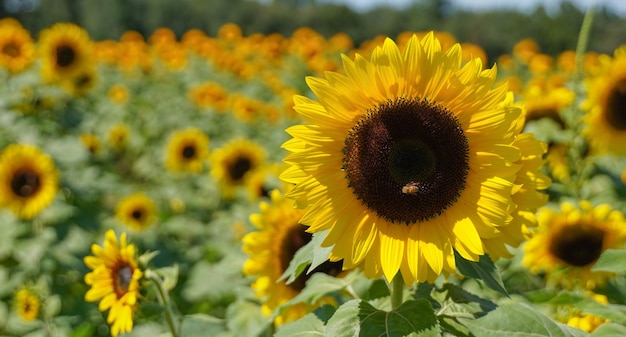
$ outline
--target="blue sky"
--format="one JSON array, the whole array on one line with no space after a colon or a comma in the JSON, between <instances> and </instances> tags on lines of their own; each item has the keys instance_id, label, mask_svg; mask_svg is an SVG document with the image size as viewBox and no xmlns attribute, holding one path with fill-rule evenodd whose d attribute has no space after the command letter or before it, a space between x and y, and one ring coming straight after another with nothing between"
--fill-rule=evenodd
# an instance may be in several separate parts
<instances>
[{"instance_id":1,"label":"blue sky","mask_svg":"<svg viewBox=\"0 0 626 337\"><path fill-rule=\"evenodd\" d=\"M512 8L524 10L528 10L533 8L539 4L543 4L548 9L554 9L559 7L560 0L449 0L453 5L458 8L481 10L493 8ZM417 0L321 0L327 2L347 4L358 10L366 10L381 4L401 7L405 6ZM598 6L605 6L615 11L622 16L626 15L626 1L622 0L569 0L585 11L592 3Z\"/></svg>"}]
</instances>

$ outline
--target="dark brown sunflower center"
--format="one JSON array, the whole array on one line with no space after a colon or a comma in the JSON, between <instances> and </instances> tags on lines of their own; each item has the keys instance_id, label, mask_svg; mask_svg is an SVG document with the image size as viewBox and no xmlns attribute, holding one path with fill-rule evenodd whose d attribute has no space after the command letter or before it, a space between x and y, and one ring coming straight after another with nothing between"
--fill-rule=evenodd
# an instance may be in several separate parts
<instances>
[{"instance_id":1,"label":"dark brown sunflower center","mask_svg":"<svg viewBox=\"0 0 626 337\"><path fill-rule=\"evenodd\" d=\"M145 213L142 209L134 209L131 213L131 217L138 221L141 221Z\"/></svg>"},{"instance_id":2,"label":"dark brown sunflower center","mask_svg":"<svg viewBox=\"0 0 626 337\"><path fill-rule=\"evenodd\" d=\"M281 244L280 255L281 271L285 271L288 267L290 262L297 251L312 239L312 234L305 231L306 227L301 225L293 227L289 232L287 232ZM308 267L292 282L288 284L290 288L298 292L305 288L306 282L311 276L313 274L319 272L334 276L338 275L342 270L342 261L334 262L326 261L307 274Z\"/></svg>"},{"instance_id":3,"label":"dark brown sunflower center","mask_svg":"<svg viewBox=\"0 0 626 337\"><path fill-rule=\"evenodd\" d=\"M20 54L20 50L19 46L13 43L8 43L4 45L2 49L2 53L10 57L14 58L19 56Z\"/></svg>"},{"instance_id":4,"label":"dark brown sunflower center","mask_svg":"<svg viewBox=\"0 0 626 337\"><path fill-rule=\"evenodd\" d=\"M553 239L549 247L552 254L569 265L579 267L583 267L594 263L599 257L602 251L605 232L599 229L593 228L586 228L582 226L575 226L575 227L560 231Z\"/></svg>"},{"instance_id":5,"label":"dark brown sunflower center","mask_svg":"<svg viewBox=\"0 0 626 337\"><path fill-rule=\"evenodd\" d=\"M128 291L132 278L134 270L130 265L123 263L118 266L112 270L112 277L114 281L114 289L116 293L118 298L120 298Z\"/></svg>"},{"instance_id":6,"label":"dark brown sunflower center","mask_svg":"<svg viewBox=\"0 0 626 337\"><path fill-rule=\"evenodd\" d=\"M191 145L186 145L182 150L182 156L186 159L192 159L194 158L196 153L196 149L195 146Z\"/></svg>"},{"instance_id":7,"label":"dark brown sunflower center","mask_svg":"<svg viewBox=\"0 0 626 337\"><path fill-rule=\"evenodd\" d=\"M360 201L369 209L390 222L408 224L422 222L434 218L456 202L464 188L469 169L469 146L468 141L456 116L444 107L420 98L399 98L369 109L349 132L343 151L344 155L344 168L349 186Z\"/></svg>"},{"instance_id":8,"label":"dark brown sunflower center","mask_svg":"<svg viewBox=\"0 0 626 337\"><path fill-rule=\"evenodd\" d=\"M623 79L614 86L609 94L607 101L606 114L606 118L608 123L614 128L621 131L626 131L626 79Z\"/></svg>"},{"instance_id":9,"label":"dark brown sunflower center","mask_svg":"<svg viewBox=\"0 0 626 337\"><path fill-rule=\"evenodd\" d=\"M20 197L26 198L32 196L39 190L40 186L40 181L39 177L37 173L27 169L19 170L12 176L11 183L11 188L14 194Z\"/></svg>"},{"instance_id":10,"label":"dark brown sunflower center","mask_svg":"<svg viewBox=\"0 0 626 337\"><path fill-rule=\"evenodd\" d=\"M75 49L70 46L64 45L60 45L60 46L56 48L56 63L58 66L63 68L72 65L75 60L76 56Z\"/></svg>"},{"instance_id":11,"label":"dark brown sunflower center","mask_svg":"<svg viewBox=\"0 0 626 337\"><path fill-rule=\"evenodd\" d=\"M238 181L242 179L247 172L252 168L252 163L249 158L245 157L239 157L229 166L228 170L230 178L234 181Z\"/></svg>"}]
</instances>

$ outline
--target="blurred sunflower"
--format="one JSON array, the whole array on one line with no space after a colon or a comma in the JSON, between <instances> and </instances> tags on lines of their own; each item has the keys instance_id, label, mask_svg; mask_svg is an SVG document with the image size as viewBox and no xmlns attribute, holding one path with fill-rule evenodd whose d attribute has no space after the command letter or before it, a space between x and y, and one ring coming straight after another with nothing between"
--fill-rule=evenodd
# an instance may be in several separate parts
<instances>
[{"instance_id":1,"label":"blurred sunflower","mask_svg":"<svg viewBox=\"0 0 626 337\"><path fill-rule=\"evenodd\" d=\"M41 31L38 43L42 60L42 74L45 79L53 82L60 81L71 80L84 74L86 68L93 67L91 59L91 41L87 32L82 28L72 23L58 23Z\"/></svg>"},{"instance_id":2,"label":"blurred sunflower","mask_svg":"<svg viewBox=\"0 0 626 337\"><path fill-rule=\"evenodd\" d=\"M189 99L199 108L214 108L219 112L224 112L228 108L229 100L228 91L218 83L212 82L205 82L194 87L189 90L188 95Z\"/></svg>"},{"instance_id":3,"label":"blurred sunflower","mask_svg":"<svg viewBox=\"0 0 626 337\"><path fill-rule=\"evenodd\" d=\"M574 308L570 311L566 323L568 325L590 333L592 332L600 326L608 321L607 319L591 314L581 312L580 309ZM586 295L591 297L598 303L607 305L609 302L607 296L600 294L595 294L590 292L586 292Z\"/></svg>"},{"instance_id":4,"label":"blurred sunflower","mask_svg":"<svg viewBox=\"0 0 626 337\"><path fill-rule=\"evenodd\" d=\"M588 111L584 118L585 128L583 132L589 140L592 150L597 153L605 153L626 154L626 115L624 111L626 107L626 45L615 50L613 59L604 69L600 75L590 77L585 83L588 93L587 98L582 107Z\"/></svg>"},{"instance_id":5,"label":"blurred sunflower","mask_svg":"<svg viewBox=\"0 0 626 337\"><path fill-rule=\"evenodd\" d=\"M132 244L127 244L126 232L121 234L119 242L113 230L108 230L105 235L105 241L103 247L93 243L91 250L93 255L84 257L84 262L92 271L86 274L84 279L86 284L91 287L85 294L85 301L92 302L100 300L98 309L103 312L108 309L107 323L111 325L111 335L115 337L119 334L131 331L133 327L133 317L137 307L137 301L140 296L139 291L139 282L143 275L142 271L139 269L136 257L136 247Z\"/></svg>"},{"instance_id":6,"label":"blurred sunflower","mask_svg":"<svg viewBox=\"0 0 626 337\"><path fill-rule=\"evenodd\" d=\"M152 199L142 192L139 192L125 197L119 201L116 207L115 215L118 220L125 225L135 230L140 231L146 229L156 222L157 218L157 209L156 205Z\"/></svg>"},{"instance_id":7,"label":"blurred sunflower","mask_svg":"<svg viewBox=\"0 0 626 337\"><path fill-rule=\"evenodd\" d=\"M83 145L89 152L92 156L94 156L98 155L101 149L100 139L99 139L97 135L89 133L84 134L80 135L80 139Z\"/></svg>"},{"instance_id":8,"label":"blurred sunflower","mask_svg":"<svg viewBox=\"0 0 626 337\"><path fill-rule=\"evenodd\" d=\"M258 230L247 234L243 239L243 251L249 256L243 267L243 274L256 277L252 287L258 297L263 299L262 310L265 315L271 315L281 305L297 295L305 286L306 282L314 272L322 272L334 276L338 276L342 269L341 262L325 262L309 274L303 273L292 283L286 284L285 280L277 281L288 267L290 262L297 250L309 242L312 236L299 221L303 215L303 211L293 207L291 200L287 199L277 190L273 190L270 195L271 203L264 202L260 203L261 213L252 215L250 219L252 223ZM276 316L275 323L279 325L300 318L320 305L333 302L325 297L313 306L300 303L290 307Z\"/></svg>"},{"instance_id":9,"label":"blurred sunflower","mask_svg":"<svg viewBox=\"0 0 626 337\"><path fill-rule=\"evenodd\" d=\"M31 219L45 208L53 201L58 189L58 173L52 158L34 146L22 144L13 144L6 147L0 154L0 206L9 209L22 219Z\"/></svg>"},{"instance_id":10,"label":"blurred sunflower","mask_svg":"<svg viewBox=\"0 0 626 337\"><path fill-rule=\"evenodd\" d=\"M233 198L236 187L245 185L249 174L261 167L265 159L265 151L260 145L251 140L243 138L238 138L230 141L220 148L213 151L210 156L211 168L211 174L220 185L223 194L225 198Z\"/></svg>"},{"instance_id":11,"label":"blurred sunflower","mask_svg":"<svg viewBox=\"0 0 626 337\"><path fill-rule=\"evenodd\" d=\"M15 296L14 303L17 310L19 316L25 321L32 321L36 319L39 315L40 304L40 300L36 293L31 290L27 288L22 288L18 290Z\"/></svg>"},{"instance_id":12,"label":"blurred sunflower","mask_svg":"<svg viewBox=\"0 0 626 337\"><path fill-rule=\"evenodd\" d=\"M11 72L16 73L21 71L28 67L35 59L35 45L28 30L24 29L18 21L10 18L0 19L0 67L6 68Z\"/></svg>"},{"instance_id":13,"label":"blurred sunflower","mask_svg":"<svg viewBox=\"0 0 626 337\"><path fill-rule=\"evenodd\" d=\"M108 94L109 99L113 102L119 105L123 105L126 104L130 96L128 88L123 84L117 84L110 87L107 94Z\"/></svg>"},{"instance_id":14,"label":"blurred sunflower","mask_svg":"<svg viewBox=\"0 0 626 337\"><path fill-rule=\"evenodd\" d=\"M119 152L125 150L128 145L130 136L130 128L125 124L119 123L114 125L108 130L107 135L107 142L109 146L114 150Z\"/></svg>"},{"instance_id":15,"label":"blurred sunflower","mask_svg":"<svg viewBox=\"0 0 626 337\"><path fill-rule=\"evenodd\" d=\"M205 161L208 157L209 149L209 138L204 132L196 128L187 128L189 129L179 130L172 133L167 144L165 158L165 166L169 171L178 172L192 172L196 173L200 172L204 169Z\"/></svg>"},{"instance_id":16,"label":"blurred sunflower","mask_svg":"<svg viewBox=\"0 0 626 337\"><path fill-rule=\"evenodd\" d=\"M438 275L456 272L454 250L467 260L477 261L481 255L488 254L493 259L507 253L505 245L516 245L524 239L523 227L536 225L532 209L547 202L547 197L535 191L548 185L548 178L537 173L546 146L528 134L520 134L523 123L522 109L515 106L504 82L494 86L497 74L495 68L483 70L479 58L462 64L462 52L458 43L444 50L431 32L420 41L416 36L410 38L402 54L390 38L372 52L371 61L357 55L354 61L344 55L343 64L346 75L327 71L325 79L308 77L306 81L320 102L296 95L294 108L308 123L286 129L293 138L282 145L289 152L284 161L291 166L281 174L281 179L296 186L287 194L306 212L301 222L309 226L307 232L326 234L323 246L332 246L331 261L343 260L344 269L361 266L367 277L374 278L384 275L389 282L399 271L406 284L434 280Z\"/></svg>"},{"instance_id":17,"label":"blurred sunflower","mask_svg":"<svg viewBox=\"0 0 626 337\"><path fill-rule=\"evenodd\" d=\"M524 244L523 248L524 256L522 262L534 274L544 273L550 282L568 288L579 286L590 289L602 284L614 274L607 272L590 271L604 250L621 247L626 237L626 222L621 212L614 210L607 204L600 205L595 207L588 201L581 201L577 207L570 203L562 203L560 212L547 208L542 208L537 215L539 224L533 237Z\"/></svg>"}]
</instances>

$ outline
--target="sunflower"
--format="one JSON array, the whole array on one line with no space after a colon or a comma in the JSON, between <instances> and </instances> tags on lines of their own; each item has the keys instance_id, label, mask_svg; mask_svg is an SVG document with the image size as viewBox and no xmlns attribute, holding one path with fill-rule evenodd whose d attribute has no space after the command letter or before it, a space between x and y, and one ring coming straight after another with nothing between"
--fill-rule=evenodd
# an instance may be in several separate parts
<instances>
[{"instance_id":1,"label":"sunflower","mask_svg":"<svg viewBox=\"0 0 626 337\"><path fill-rule=\"evenodd\" d=\"M229 98L227 90L219 84L214 82L205 82L194 87L189 90L188 95L189 99L199 108L214 108L219 112L224 112L228 108Z\"/></svg>"},{"instance_id":2,"label":"sunflower","mask_svg":"<svg viewBox=\"0 0 626 337\"><path fill-rule=\"evenodd\" d=\"M116 217L120 222L133 229L139 231L146 229L156 222L157 218L157 210L156 205L152 199L142 192L139 192L125 197L118 202L115 213Z\"/></svg>"},{"instance_id":3,"label":"sunflower","mask_svg":"<svg viewBox=\"0 0 626 337\"><path fill-rule=\"evenodd\" d=\"M120 333L125 333L131 331L133 327L133 317L137 307L137 301L139 297L139 282L143 274L137 263L135 246L127 243L126 233L121 234L119 242L113 230L108 230L105 235L105 241L103 246L93 244L91 250L93 255L84 257L84 262L92 271L85 275L85 283L92 287L85 293L85 301L92 302L100 300L98 308L102 312L109 310L107 321L111 326L111 335L115 337Z\"/></svg>"},{"instance_id":4,"label":"sunflower","mask_svg":"<svg viewBox=\"0 0 626 337\"><path fill-rule=\"evenodd\" d=\"M565 202L561 204L560 212L547 208L542 208L538 213L538 226L533 237L523 245L524 256L522 262L533 274L545 273L549 282L568 288L579 286L590 289L603 284L613 273L590 271L604 250L619 247L623 244L626 237L626 222L621 212L614 210L607 204L593 207L589 201L581 201L577 207L573 204Z\"/></svg>"},{"instance_id":5,"label":"sunflower","mask_svg":"<svg viewBox=\"0 0 626 337\"><path fill-rule=\"evenodd\" d=\"M591 333L601 325L607 322L608 320L604 318L591 314L580 312L579 308L578 309L570 310L569 316L567 319L566 324L584 331ZM594 299L598 303L605 305L609 303L607 296L600 294L595 294L591 292L587 291L586 295Z\"/></svg>"},{"instance_id":6,"label":"sunflower","mask_svg":"<svg viewBox=\"0 0 626 337\"><path fill-rule=\"evenodd\" d=\"M14 73L20 72L29 66L35 59L35 45L28 30L24 29L18 21L10 18L0 19L0 67L3 67Z\"/></svg>"},{"instance_id":7,"label":"sunflower","mask_svg":"<svg viewBox=\"0 0 626 337\"><path fill-rule=\"evenodd\" d=\"M171 135L166 148L165 163L167 169L176 172L201 172L204 168L205 161L208 157L209 149L209 137L203 132L196 128L189 128L184 130L174 131Z\"/></svg>"},{"instance_id":8,"label":"sunflower","mask_svg":"<svg viewBox=\"0 0 626 337\"><path fill-rule=\"evenodd\" d=\"M108 91L107 93L110 100L115 103L119 105L123 105L126 104L130 96L128 88L123 84L116 84L112 86L111 86Z\"/></svg>"},{"instance_id":9,"label":"sunflower","mask_svg":"<svg viewBox=\"0 0 626 337\"><path fill-rule=\"evenodd\" d=\"M588 111L584 119L586 128L583 132L589 140L592 150L598 153L605 153L626 154L626 115L624 111L626 107L626 45L615 50L613 60L605 67L604 72L599 75L591 77L585 82L588 92L587 100L583 104L583 108Z\"/></svg>"},{"instance_id":10,"label":"sunflower","mask_svg":"<svg viewBox=\"0 0 626 337\"><path fill-rule=\"evenodd\" d=\"M15 306L20 317L25 321L32 321L36 319L39 315L40 304L40 300L36 293L31 290L27 288L22 288L18 290L15 296Z\"/></svg>"},{"instance_id":11,"label":"sunflower","mask_svg":"<svg viewBox=\"0 0 626 337\"><path fill-rule=\"evenodd\" d=\"M88 34L83 28L71 23L57 23L50 27L42 30L38 43L40 47L40 53L42 60L42 74L45 79L52 82L70 80L81 76L87 68L93 67L91 59L91 41Z\"/></svg>"},{"instance_id":12,"label":"sunflower","mask_svg":"<svg viewBox=\"0 0 626 337\"><path fill-rule=\"evenodd\" d=\"M219 183L225 198L233 198L236 186L244 186L250 174L263 165L265 158L265 151L260 145L248 139L242 138L238 138L230 141L219 149L213 151L209 158L212 165L211 174Z\"/></svg>"},{"instance_id":13,"label":"sunflower","mask_svg":"<svg viewBox=\"0 0 626 337\"><path fill-rule=\"evenodd\" d=\"M6 147L0 154L0 206L7 208L23 219L31 219L45 208L53 201L58 189L58 173L52 158L35 146L22 144L13 144Z\"/></svg>"},{"instance_id":14,"label":"sunflower","mask_svg":"<svg viewBox=\"0 0 626 337\"><path fill-rule=\"evenodd\" d=\"M130 136L130 129L127 125L122 123L119 123L114 125L108 130L107 135L107 142L110 147L114 150L119 152L125 150L128 145Z\"/></svg>"},{"instance_id":15,"label":"sunflower","mask_svg":"<svg viewBox=\"0 0 626 337\"><path fill-rule=\"evenodd\" d=\"M278 281L287 268L296 251L310 241L312 236L299 221L303 215L303 211L293 207L291 200L287 199L277 190L270 192L271 203L261 202L261 214L255 214L250 217L251 222L259 230L247 234L243 239L243 251L249 256L243 267L243 274L255 277L252 287L258 297L263 299L262 310L264 314L270 315L283 303L294 297L304 288L306 281L312 274L303 273L294 282L287 284L284 280ZM324 299L312 306L301 303L290 307L276 316L275 323L279 325L300 318L312 310L318 305L329 303L329 299ZM341 271L341 262L334 262L326 261L312 272L323 272L337 277Z\"/></svg>"},{"instance_id":16,"label":"sunflower","mask_svg":"<svg viewBox=\"0 0 626 337\"><path fill-rule=\"evenodd\" d=\"M343 260L344 268L362 267L366 276L374 278L384 275L389 281L400 271L406 284L434 280L439 274L456 272L454 250L465 259L477 262L481 255L488 254L494 259L506 253L505 244L515 245L524 239L520 228L534 225L533 207L548 200L535 190L547 184L547 178L536 173L546 146L528 134L520 134L523 123L522 110L514 105L505 83L494 85L497 73L495 68L483 70L478 58L462 64L462 52L458 43L444 51L431 32L420 41L416 36L410 38L402 54L391 38L375 49L370 61L358 54L354 61L343 55L344 74L328 72L325 79L307 77L307 83L320 102L301 96L294 96L295 109L308 123L286 129L293 138L282 145L289 152L284 161L291 166L280 175L284 181L296 185L288 194L305 213L302 223L309 225L308 232L325 234L324 246L332 246L331 261Z\"/></svg>"}]
</instances>

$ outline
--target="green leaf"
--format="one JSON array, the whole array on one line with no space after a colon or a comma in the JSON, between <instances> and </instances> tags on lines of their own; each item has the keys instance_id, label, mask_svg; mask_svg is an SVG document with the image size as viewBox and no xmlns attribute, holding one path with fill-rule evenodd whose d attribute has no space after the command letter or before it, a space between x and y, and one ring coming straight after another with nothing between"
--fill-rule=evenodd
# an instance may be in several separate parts
<instances>
[{"instance_id":1,"label":"green leaf","mask_svg":"<svg viewBox=\"0 0 626 337\"><path fill-rule=\"evenodd\" d=\"M610 322L601 325L595 330L593 332L590 336L595 337L621 337L626 336L626 326L619 324Z\"/></svg>"},{"instance_id":2,"label":"green leaf","mask_svg":"<svg viewBox=\"0 0 626 337\"><path fill-rule=\"evenodd\" d=\"M259 306L258 305L242 299L230 304L226 313L226 323L229 330L233 332L235 336L259 336L261 332L265 329L270 322L267 317L263 315Z\"/></svg>"},{"instance_id":3,"label":"green leaf","mask_svg":"<svg viewBox=\"0 0 626 337\"><path fill-rule=\"evenodd\" d=\"M311 313L297 320L283 325L279 327L274 337L321 337L325 336L324 329L324 325L323 321L318 318L315 314Z\"/></svg>"},{"instance_id":4,"label":"green leaf","mask_svg":"<svg viewBox=\"0 0 626 337\"><path fill-rule=\"evenodd\" d=\"M80 325L75 328L69 336L70 337L89 337L94 335L95 327L88 323L81 323Z\"/></svg>"},{"instance_id":5,"label":"green leaf","mask_svg":"<svg viewBox=\"0 0 626 337\"><path fill-rule=\"evenodd\" d=\"M347 302L338 308L335 314L328 322L326 329L326 336L343 337L399 337L416 334L420 336L440 336L440 327L429 301L421 299L404 302L399 308L388 312L376 309L370 303L360 300L354 300Z\"/></svg>"},{"instance_id":6,"label":"green leaf","mask_svg":"<svg viewBox=\"0 0 626 337\"><path fill-rule=\"evenodd\" d=\"M481 255L478 262L469 261L461 257L459 253L455 251L456 269L462 274L467 277L483 280L488 287L508 297L508 294L506 290L496 266L487 255Z\"/></svg>"},{"instance_id":7,"label":"green leaf","mask_svg":"<svg viewBox=\"0 0 626 337\"><path fill-rule=\"evenodd\" d=\"M503 305L485 316L475 320L467 319L462 319L462 323L470 330L472 336L487 337L535 337L540 336L563 337L571 337L588 336L588 334L582 331L557 322L546 316L530 306L525 304L517 303Z\"/></svg>"},{"instance_id":8,"label":"green leaf","mask_svg":"<svg viewBox=\"0 0 626 337\"><path fill-rule=\"evenodd\" d=\"M292 305L303 302L309 304L313 304L323 297L335 292L341 291L349 285L351 284L351 280L354 278L349 274L344 278L338 278L322 273L314 273L307 281L304 289L294 297L279 307L282 310Z\"/></svg>"},{"instance_id":9,"label":"green leaf","mask_svg":"<svg viewBox=\"0 0 626 337\"><path fill-rule=\"evenodd\" d=\"M317 317L318 319L322 320L323 323L326 324L336 311L336 307L332 305L328 304L326 304L314 310L313 312Z\"/></svg>"},{"instance_id":10,"label":"green leaf","mask_svg":"<svg viewBox=\"0 0 626 337\"><path fill-rule=\"evenodd\" d=\"M281 281L286 279L286 283L288 284L296 280L299 275L306 270L308 274L317 267L327 261L332 247L320 247L326 235L326 231L319 233L315 233L310 241L299 249L294 255L287 268L278 280Z\"/></svg>"},{"instance_id":11,"label":"green leaf","mask_svg":"<svg viewBox=\"0 0 626 337\"><path fill-rule=\"evenodd\" d=\"M154 270L157 273L163 278L163 288L167 291L171 291L176 285L178 280L179 270L178 264L175 264L172 266L165 267Z\"/></svg>"},{"instance_id":12,"label":"green leaf","mask_svg":"<svg viewBox=\"0 0 626 337\"><path fill-rule=\"evenodd\" d=\"M181 332L181 336L213 336L225 331L225 324L224 320L203 314L195 314L191 315L182 316Z\"/></svg>"},{"instance_id":13,"label":"green leaf","mask_svg":"<svg viewBox=\"0 0 626 337\"><path fill-rule=\"evenodd\" d=\"M139 256L138 259L139 264L143 266L147 266L151 260L159 254L159 251L146 251L146 252Z\"/></svg>"},{"instance_id":14,"label":"green leaf","mask_svg":"<svg viewBox=\"0 0 626 337\"><path fill-rule=\"evenodd\" d=\"M445 283L439 291L446 295L442 304L442 308L439 314L454 317L458 316L466 318L468 313L474 317L478 317L497 308L496 304L491 301L479 297L463 289L457 285Z\"/></svg>"},{"instance_id":15,"label":"green leaf","mask_svg":"<svg viewBox=\"0 0 626 337\"><path fill-rule=\"evenodd\" d=\"M603 251L598 260L595 264L591 269L593 271L603 271L619 273L626 271L626 250L616 249L607 249Z\"/></svg>"}]
</instances>

